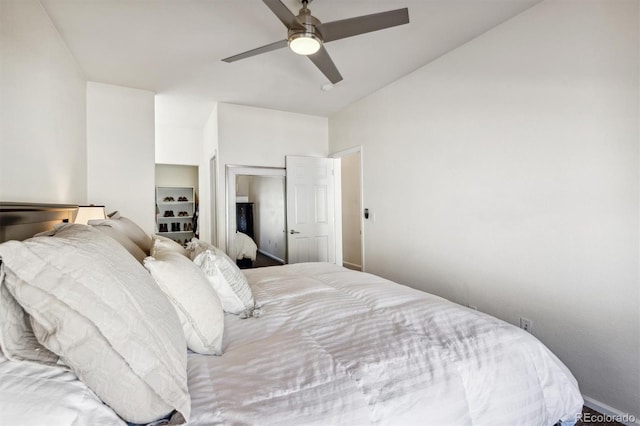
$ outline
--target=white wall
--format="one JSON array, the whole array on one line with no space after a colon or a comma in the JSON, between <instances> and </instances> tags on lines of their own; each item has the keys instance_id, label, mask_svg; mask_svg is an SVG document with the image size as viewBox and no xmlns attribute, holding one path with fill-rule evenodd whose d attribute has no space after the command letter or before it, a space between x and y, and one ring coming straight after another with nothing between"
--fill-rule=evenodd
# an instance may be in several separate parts
<instances>
[{"instance_id":1,"label":"white wall","mask_svg":"<svg viewBox=\"0 0 640 426\"><path fill-rule=\"evenodd\" d=\"M269 254L279 259L284 262L286 258L286 226L285 179L281 176L252 176L250 179L249 192L249 201L254 202L254 225L255 241L261 251Z\"/></svg>"},{"instance_id":2,"label":"white wall","mask_svg":"<svg viewBox=\"0 0 640 426\"><path fill-rule=\"evenodd\" d=\"M215 102L207 101L164 94L157 94L155 98L155 134L156 142L155 159L157 164L168 164L201 166L203 161L202 157L203 133L205 125L215 106Z\"/></svg>"},{"instance_id":3,"label":"white wall","mask_svg":"<svg viewBox=\"0 0 640 426\"><path fill-rule=\"evenodd\" d=\"M155 186L171 186L194 187L196 193L196 197L199 197L199 174L197 166L191 166L168 164L155 164Z\"/></svg>"},{"instance_id":4,"label":"white wall","mask_svg":"<svg viewBox=\"0 0 640 426\"><path fill-rule=\"evenodd\" d=\"M341 170L342 237L343 263L346 266L354 269L361 270L362 266L361 239L361 218L362 210L360 205L361 199L361 181L360 152L351 155L347 155L340 158Z\"/></svg>"},{"instance_id":5,"label":"white wall","mask_svg":"<svg viewBox=\"0 0 640 426\"><path fill-rule=\"evenodd\" d=\"M218 107L216 103L206 120L203 131L202 164L199 168L200 180L200 211L199 222L200 238L205 241L216 244L218 240L218 235L224 235L224 224L221 224L215 219L224 213L224 203L220 204L217 199L216 194L223 192L224 188L217 175L218 129ZM211 170L211 159L215 156L215 170ZM216 215L211 213L216 210Z\"/></svg>"},{"instance_id":6,"label":"white wall","mask_svg":"<svg viewBox=\"0 0 640 426\"><path fill-rule=\"evenodd\" d=\"M104 204L108 212L117 210L138 224L149 234L154 233L155 215L155 176L154 103L154 92L98 83L88 82L87 89L87 177L88 202L96 204Z\"/></svg>"},{"instance_id":7,"label":"white wall","mask_svg":"<svg viewBox=\"0 0 640 426\"><path fill-rule=\"evenodd\" d=\"M155 100L155 125L156 139L155 160L157 164L174 165L189 165L198 167L199 205L199 238L210 243L212 238L211 225L211 213L209 161L217 148L217 106L215 102L163 94L157 94Z\"/></svg>"},{"instance_id":8,"label":"white wall","mask_svg":"<svg viewBox=\"0 0 640 426\"><path fill-rule=\"evenodd\" d=\"M218 205L225 207L225 191L226 165L241 165L285 168L285 155L328 156L328 118L231 104L219 103L218 108L218 172L217 176L219 184ZM219 209L219 225L224 232L226 224L226 209ZM226 232L219 234L219 245L225 249Z\"/></svg>"},{"instance_id":9,"label":"white wall","mask_svg":"<svg viewBox=\"0 0 640 426\"><path fill-rule=\"evenodd\" d=\"M517 325L520 315L534 321L534 334L561 358L576 376L585 395L640 418L640 304L638 272L639 254L639 149L638 1L622 0L556 0L544 2L330 118L330 148L333 153L361 143L364 147L364 204L376 214L376 221L365 221L367 270L477 308Z\"/></svg>"},{"instance_id":10,"label":"white wall","mask_svg":"<svg viewBox=\"0 0 640 426\"><path fill-rule=\"evenodd\" d=\"M0 5L0 200L27 202L85 204L87 196L85 94L86 82L84 76L39 2L35 0L1 0Z\"/></svg>"},{"instance_id":11,"label":"white wall","mask_svg":"<svg viewBox=\"0 0 640 426\"><path fill-rule=\"evenodd\" d=\"M277 167L285 167L285 155L328 156L328 118L231 104L219 103L218 114L220 156L222 164Z\"/></svg>"},{"instance_id":12,"label":"white wall","mask_svg":"<svg viewBox=\"0 0 640 426\"><path fill-rule=\"evenodd\" d=\"M250 188L252 176L248 175L237 175L236 178L236 197L243 196L248 197L249 195Z\"/></svg>"}]
</instances>

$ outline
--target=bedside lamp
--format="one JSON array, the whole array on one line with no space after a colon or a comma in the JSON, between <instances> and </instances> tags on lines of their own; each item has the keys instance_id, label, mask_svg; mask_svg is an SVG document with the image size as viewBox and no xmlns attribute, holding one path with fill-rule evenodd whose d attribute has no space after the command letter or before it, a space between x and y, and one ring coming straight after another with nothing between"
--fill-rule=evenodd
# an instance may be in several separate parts
<instances>
[{"instance_id":1,"label":"bedside lamp","mask_svg":"<svg viewBox=\"0 0 640 426\"><path fill-rule=\"evenodd\" d=\"M77 214L74 223L79 224L88 224L88 220L98 220L106 218L105 210L104 206L92 205L87 206L79 206Z\"/></svg>"}]
</instances>

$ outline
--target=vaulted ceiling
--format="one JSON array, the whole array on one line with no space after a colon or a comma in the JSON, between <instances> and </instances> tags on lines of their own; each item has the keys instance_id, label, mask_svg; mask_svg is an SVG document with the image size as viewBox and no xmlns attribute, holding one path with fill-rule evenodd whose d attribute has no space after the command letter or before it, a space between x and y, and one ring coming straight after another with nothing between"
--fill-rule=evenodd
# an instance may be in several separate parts
<instances>
[{"instance_id":1,"label":"vaulted ceiling","mask_svg":"<svg viewBox=\"0 0 640 426\"><path fill-rule=\"evenodd\" d=\"M162 94L204 101L219 101L315 115L327 116L454 49L532 6L541 0L315 0L308 5L314 16L325 22L406 7L409 7L410 24L327 43L326 48L345 79L326 92L320 89L328 81L308 59L297 55L285 48L232 63L225 63L220 59L286 38L286 28L260 0L41 0L44 7L89 80L149 90ZM299 0L282 0L296 15L300 7Z\"/></svg>"}]
</instances>

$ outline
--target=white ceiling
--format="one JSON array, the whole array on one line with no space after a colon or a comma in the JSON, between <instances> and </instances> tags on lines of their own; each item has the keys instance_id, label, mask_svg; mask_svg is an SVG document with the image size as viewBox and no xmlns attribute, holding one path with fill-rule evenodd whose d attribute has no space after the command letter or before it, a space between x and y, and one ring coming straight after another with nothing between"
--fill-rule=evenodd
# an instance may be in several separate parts
<instances>
[{"instance_id":1,"label":"white ceiling","mask_svg":"<svg viewBox=\"0 0 640 426\"><path fill-rule=\"evenodd\" d=\"M424 65L532 6L541 0L315 0L309 6L314 16L325 22L405 7L409 8L410 24L329 43L325 46L345 79L329 91L322 91L321 86L328 81L308 59L294 54L286 48L232 63L224 63L220 59L286 38L286 28L260 0L40 0L89 80L148 90L169 96L240 104L316 115L327 116ZM299 0L282 0L296 14L300 6Z\"/></svg>"}]
</instances>

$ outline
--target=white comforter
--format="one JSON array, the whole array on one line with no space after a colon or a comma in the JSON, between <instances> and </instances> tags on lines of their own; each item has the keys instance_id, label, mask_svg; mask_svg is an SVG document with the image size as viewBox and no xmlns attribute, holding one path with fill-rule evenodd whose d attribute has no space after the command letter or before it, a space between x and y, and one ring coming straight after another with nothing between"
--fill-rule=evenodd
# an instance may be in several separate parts
<instances>
[{"instance_id":1,"label":"white comforter","mask_svg":"<svg viewBox=\"0 0 640 426\"><path fill-rule=\"evenodd\" d=\"M582 408L582 401L576 381L564 365L533 336L513 326L487 315L464 308L440 298L369 275L326 264L298 264L246 271L257 302L263 305L263 317L242 320L229 314L225 318L224 355L220 357L189 355L188 371L192 405L191 424L304 424L489 425L551 425L560 420L573 421Z\"/></svg>"},{"instance_id":2,"label":"white comforter","mask_svg":"<svg viewBox=\"0 0 640 426\"><path fill-rule=\"evenodd\" d=\"M8 361L0 351L0 425L30 425L34 426L49 425L72 425L76 426L87 425L127 425L106 405L82 382L71 372L66 369L25 362Z\"/></svg>"},{"instance_id":3,"label":"white comforter","mask_svg":"<svg viewBox=\"0 0 640 426\"><path fill-rule=\"evenodd\" d=\"M551 425L560 420L573 420L581 410L582 400L575 380L563 364L530 334L487 315L461 307L434 296L392 283L376 276L351 271L329 264L298 264L245 271L250 280L256 301L264 307L261 318L240 319L233 315L225 315L224 355L219 357L190 354L188 365L189 387L192 402L191 425L231 424L326 425L392 424L400 425ZM0 355L0 424L59 425L123 425L122 421L70 372L58 368L8 361Z\"/></svg>"}]
</instances>

